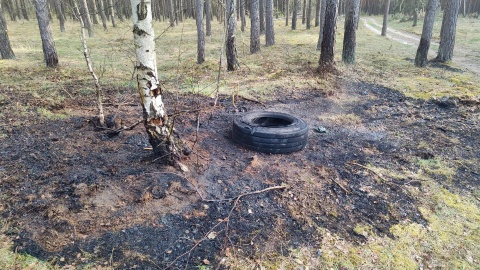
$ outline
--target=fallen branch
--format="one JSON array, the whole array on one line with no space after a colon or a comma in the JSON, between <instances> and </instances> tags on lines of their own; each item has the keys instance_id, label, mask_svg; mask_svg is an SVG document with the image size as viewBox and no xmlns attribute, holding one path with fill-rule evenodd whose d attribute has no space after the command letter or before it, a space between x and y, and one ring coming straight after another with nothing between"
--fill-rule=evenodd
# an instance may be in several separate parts
<instances>
[{"instance_id":1,"label":"fallen branch","mask_svg":"<svg viewBox=\"0 0 480 270\"><path fill-rule=\"evenodd\" d=\"M167 269L173 266L175 262L176 262L181 258L187 255L190 255L193 250L197 247L203 242L208 239L210 239L209 236L215 229L223 223L226 222L225 233L225 242L228 237L229 220L233 212L237 206L240 199L246 196L263 193L268 191L287 188L286 184L281 186L275 186L267 188L257 191L250 192L241 194L236 197L231 198L227 199L217 200L203 200L209 202L215 202L230 201L235 200L233 206L230 210L226 218L222 219L216 224L206 233L204 234L202 238L198 241L187 251L176 257L165 269Z\"/></svg>"},{"instance_id":2,"label":"fallen branch","mask_svg":"<svg viewBox=\"0 0 480 270\"><path fill-rule=\"evenodd\" d=\"M388 183L388 181L379 173L374 170L363 165L359 164L355 162L349 162L351 163L346 163L348 164L355 165L365 169L373 173L383 181L386 183Z\"/></svg>"},{"instance_id":3,"label":"fallen branch","mask_svg":"<svg viewBox=\"0 0 480 270\"><path fill-rule=\"evenodd\" d=\"M352 193L344 187L337 181L333 178L331 180L336 184L343 190L344 190L345 193L350 194Z\"/></svg>"}]
</instances>

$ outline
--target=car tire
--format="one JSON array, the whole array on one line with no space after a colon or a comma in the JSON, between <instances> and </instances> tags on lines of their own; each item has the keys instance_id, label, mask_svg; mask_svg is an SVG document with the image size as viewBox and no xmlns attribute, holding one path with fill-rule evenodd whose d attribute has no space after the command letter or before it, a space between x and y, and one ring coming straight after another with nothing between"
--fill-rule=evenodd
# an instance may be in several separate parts
<instances>
[{"instance_id":1,"label":"car tire","mask_svg":"<svg viewBox=\"0 0 480 270\"><path fill-rule=\"evenodd\" d=\"M275 154L288 153L299 151L305 147L308 139L308 126L306 122L292 115L278 112L260 111L253 111L234 118L232 130L232 141L248 149L260 152Z\"/></svg>"}]
</instances>

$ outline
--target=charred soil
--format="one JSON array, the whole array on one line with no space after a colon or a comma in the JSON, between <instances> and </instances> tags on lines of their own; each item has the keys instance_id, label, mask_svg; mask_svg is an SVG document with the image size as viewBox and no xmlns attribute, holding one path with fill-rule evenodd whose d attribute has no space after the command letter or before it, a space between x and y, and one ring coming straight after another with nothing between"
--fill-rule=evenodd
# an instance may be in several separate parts
<instances>
[{"instance_id":1,"label":"charred soil","mask_svg":"<svg viewBox=\"0 0 480 270\"><path fill-rule=\"evenodd\" d=\"M408 192L408 188L422 189L422 181L408 174L427 162L443 161L447 164L455 164L453 175L446 175L433 169L429 172L444 188L458 192L472 192L479 188L480 174L475 168L480 158L480 119L479 104L458 99L414 100L395 90L376 85L337 78L336 89L279 89L269 100L260 102L239 98L233 103L231 96L221 96L215 108L211 98L190 94L167 94L166 101L169 112L174 115L176 131L192 152L180 161L190 169L187 173L159 164L153 158L142 126L116 134L112 130L141 120L141 111L134 93L127 93L127 100L117 108L114 99L110 101L111 130L100 129L95 125L91 100L73 97L60 104L49 104L49 111L60 113L68 111L68 117L55 119L40 118L38 109L46 104L25 104L11 92L3 90L4 100L1 104L2 116L0 155L0 214L13 228L7 233L15 240L16 251L27 253L60 266L104 265L120 269L163 269L167 268L193 269L200 265L220 265L235 253L254 259L274 253L287 253L293 248L304 246L318 247L323 235L317 228L324 228L360 245L366 238L354 230L357 224L369 224L377 235L393 237L389 229L400 222L412 222L427 225L417 206L417 199ZM252 110L266 110L290 113L305 120L310 126L307 148L299 152L283 155L257 153L241 148L230 141L232 120L235 115ZM405 172L396 178L383 174L375 168ZM17 115L19 106L25 108L20 120ZM249 194L270 187L279 187L264 192ZM109 89L110 95L119 89Z\"/></svg>"}]
</instances>

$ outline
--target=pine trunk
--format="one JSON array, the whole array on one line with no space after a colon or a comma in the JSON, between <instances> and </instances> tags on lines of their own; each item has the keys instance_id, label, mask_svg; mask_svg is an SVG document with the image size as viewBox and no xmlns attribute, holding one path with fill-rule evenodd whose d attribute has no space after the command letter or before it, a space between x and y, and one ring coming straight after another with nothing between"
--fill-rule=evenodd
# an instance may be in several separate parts
<instances>
[{"instance_id":1,"label":"pine trunk","mask_svg":"<svg viewBox=\"0 0 480 270\"><path fill-rule=\"evenodd\" d=\"M34 2L35 6L37 19L41 38L44 57L45 62L48 67L58 67L58 57L50 25L49 20L49 12L47 2L47 0L35 0Z\"/></svg>"},{"instance_id":2,"label":"pine trunk","mask_svg":"<svg viewBox=\"0 0 480 270\"><path fill-rule=\"evenodd\" d=\"M296 30L297 18L298 9L298 5L300 0L293 0L293 4L292 19L291 28L292 30Z\"/></svg>"},{"instance_id":3,"label":"pine trunk","mask_svg":"<svg viewBox=\"0 0 480 270\"><path fill-rule=\"evenodd\" d=\"M275 44L274 26L273 9L273 0L266 0L266 46L270 46Z\"/></svg>"},{"instance_id":4,"label":"pine trunk","mask_svg":"<svg viewBox=\"0 0 480 270\"><path fill-rule=\"evenodd\" d=\"M346 11L344 39L343 42L342 61L347 64L354 64L355 62L356 35L356 23L357 19L356 19L359 14L360 0L351 0L347 6Z\"/></svg>"},{"instance_id":5,"label":"pine trunk","mask_svg":"<svg viewBox=\"0 0 480 270\"><path fill-rule=\"evenodd\" d=\"M250 53L255 53L260 51L260 29L259 8L259 0L251 0L250 10L251 24L250 48Z\"/></svg>"},{"instance_id":6,"label":"pine trunk","mask_svg":"<svg viewBox=\"0 0 480 270\"><path fill-rule=\"evenodd\" d=\"M305 24L306 20L306 0L303 0L302 11L302 24Z\"/></svg>"},{"instance_id":7,"label":"pine trunk","mask_svg":"<svg viewBox=\"0 0 480 270\"><path fill-rule=\"evenodd\" d=\"M440 44L437 57L436 58L437 61L444 62L452 60L455 41L456 27L457 21L460 5L460 0L451 0L446 2L444 8L444 12L441 29L440 38Z\"/></svg>"},{"instance_id":8,"label":"pine trunk","mask_svg":"<svg viewBox=\"0 0 480 270\"><path fill-rule=\"evenodd\" d=\"M437 9L438 0L428 0L424 22L421 39L417 51L415 61L415 65L418 67L423 67L426 65L431 42L432 34L435 18L436 9Z\"/></svg>"},{"instance_id":9,"label":"pine trunk","mask_svg":"<svg viewBox=\"0 0 480 270\"><path fill-rule=\"evenodd\" d=\"M239 0L240 2L240 10L241 26L241 31L243 32L245 31L246 21L245 14L245 10L246 0Z\"/></svg>"},{"instance_id":10,"label":"pine trunk","mask_svg":"<svg viewBox=\"0 0 480 270\"><path fill-rule=\"evenodd\" d=\"M211 36L211 29L212 11L211 0L205 0L205 6L206 24L206 36Z\"/></svg>"},{"instance_id":11,"label":"pine trunk","mask_svg":"<svg viewBox=\"0 0 480 270\"><path fill-rule=\"evenodd\" d=\"M286 18L285 25L288 26L289 24L289 0L285 0L285 14Z\"/></svg>"},{"instance_id":12,"label":"pine trunk","mask_svg":"<svg viewBox=\"0 0 480 270\"><path fill-rule=\"evenodd\" d=\"M312 4L312 0L308 0L308 2L306 14L306 29L310 29L311 27L311 16Z\"/></svg>"},{"instance_id":13,"label":"pine trunk","mask_svg":"<svg viewBox=\"0 0 480 270\"><path fill-rule=\"evenodd\" d=\"M55 10L57 14L57 18L59 19L60 30L61 32L65 32L65 16L61 7L61 3L60 0L54 0Z\"/></svg>"},{"instance_id":14,"label":"pine trunk","mask_svg":"<svg viewBox=\"0 0 480 270\"><path fill-rule=\"evenodd\" d=\"M324 28L325 23L326 5L326 0L319 0L317 1L321 1L320 13L319 36L317 44L317 50L321 50L323 38Z\"/></svg>"},{"instance_id":15,"label":"pine trunk","mask_svg":"<svg viewBox=\"0 0 480 270\"><path fill-rule=\"evenodd\" d=\"M265 8L264 10L265 4L265 0L256 0L259 1L259 10L260 28L260 33L261 35L265 33Z\"/></svg>"},{"instance_id":16,"label":"pine trunk","mask_svg":"<svg viewBox=\"0 0 480 270\"><path fill-rule=\"evenodd\" d=\"M237 65L236 52L235 32L236 24L236 17L235 12L236 8L235 4L235 0L226 0L226 16L225 16L227 24L226 50L227 66L227 71L234 71Z\"/></svg>"},{"instance_id":17,"label":"pine trunk","mask_svg":"<svg viewBox=\"0 0 480 270\"><path fill-rule=\"evenodd\" d=\"M20 0L20 4L21 6L22 12L24 19L29 20L29 18L25 3L25 0Z\"/></svg>"},{"instance_id":18,"label":"pine trunk","mask_svg":"<svg viewBox=\"0 0 480 270\"><path fill-rule=\"evenodd\" d=\"M320 68L324 70L328 70L333 69L334 63L334 50L335 40L336 24L337 4L337 0L326 0L325 21L325 25L324 25L322 42L320 59L319 62Z\"/></svg>"},{"instance_id":19,"label":"pine trunk","mask_svg":"<svg viewBox=\"0 0 480 270\"><path fill-rule=\"evenodd\" d=\"M175 13L174 1L172 0L168 0L169 6L169 17L170 27L174 27L175 25L175 15L174 11Z\"/></svg>"},{"instance_id":20,"label":"pine trunk","mask_svg":"<svg viewBox=\"0 0 480 270\"><path fill-rule=\"evenodd\" d=\"M315 25L314 25L315 27L319 26L320 22L319 20L320 16L320 6L321 0L316 0L316 4L315 21Z\"/></svg>"},{"instance_id":21,"label":"pine trunk","mask_svg":"<svg viewBox=\"0 0 480 270\"><path fill-rule=\"evenodd\" d=\"M205 38L203 22L203 7L204 5L203 0L197 0L196 3L196 15L197 37L197 63L200 64L204 62L205 60Z\"/></svg>"},{"instance_id":22,"label":"pine trunk","mask_svg":"<svg viewBox=\"0 0 480 270\"><path fill-rule=\"evenodd\" d=\"M2 3L0 1L0 52L2 59L14 59L15 57L9 40L6 21L4 15L2 7Z\"/></svg>"},{"instance_id":23,"label":"pine trunk","mask_svg":"<svg viewBox=\"0 0 480 270\"><path fill-rule=\"evenodd\" d=\"M180 154L177 140L173 133L173 127L168 118L162 99L162 91L159 84L157 72L155 43L154 40L154 31L152 25L151 0L132 0L132 6L133 20L134 24L133 29L137 60L136 66L137 74L138 89L143 110L144 123L150 144L152 145L154 154L163 162L173 164Z\"/></svg>"},{"instance_id":24,"label":"pine trunk","mask_svg":"<svg viewBox=\"0 0 480 270\"><path fill-rule=\"evenodd\" d=\"M385 2L384 10L383 23L381 34L382 36L386 36L387 34L388 21L389 13L390 1L392 0L384 0Z\"/></svg>"}]
</instances>

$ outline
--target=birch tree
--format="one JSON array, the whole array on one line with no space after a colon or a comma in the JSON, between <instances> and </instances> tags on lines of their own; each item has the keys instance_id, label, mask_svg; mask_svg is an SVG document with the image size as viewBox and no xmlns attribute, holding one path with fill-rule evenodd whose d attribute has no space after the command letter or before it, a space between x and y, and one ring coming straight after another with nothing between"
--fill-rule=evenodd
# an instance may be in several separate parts
<instances>
[{"instance_id":1,"label":"birch tree","mask_svg":"<svg viewBox=\"0 0 480 270\"><path fill-rule=\"evenodd\" d=\"M44 57L45 62L48 67L54 67L58 66L58 57L53 37L52 31L50 26L48 5L47 4L47 0L35 0L34 2L39 29L42 42L42 46Z\"/></svg>"},{"instance_id":2,"label":"birch tree","mask_svg":"<svg viewBox=\"0 0 480 270\"><path fill-rule=\"evenodd\" d=\"M0 52L2 59L14 59L15 57L9 40L6 21L4 17L1 1L0 3Z\"/></svg>"},{"instance_id":3,"label":"birch tree","mask_svg":"<svg viewBox=\"0 0 480 270\"><path fill-rule=\"evenodd\" d=\"M133 29L137 60L136 65L138 89L143 110L144 124L151 145L154 153L163 162L173 164L180 157L180 152L177 139L173 132L173 125L169 119L164 106L162 90L159 85L156 60L156 53L154 39L154 31L152 25L152 13L150 0L132 0Z\"/></svg>"}]
</instances>

